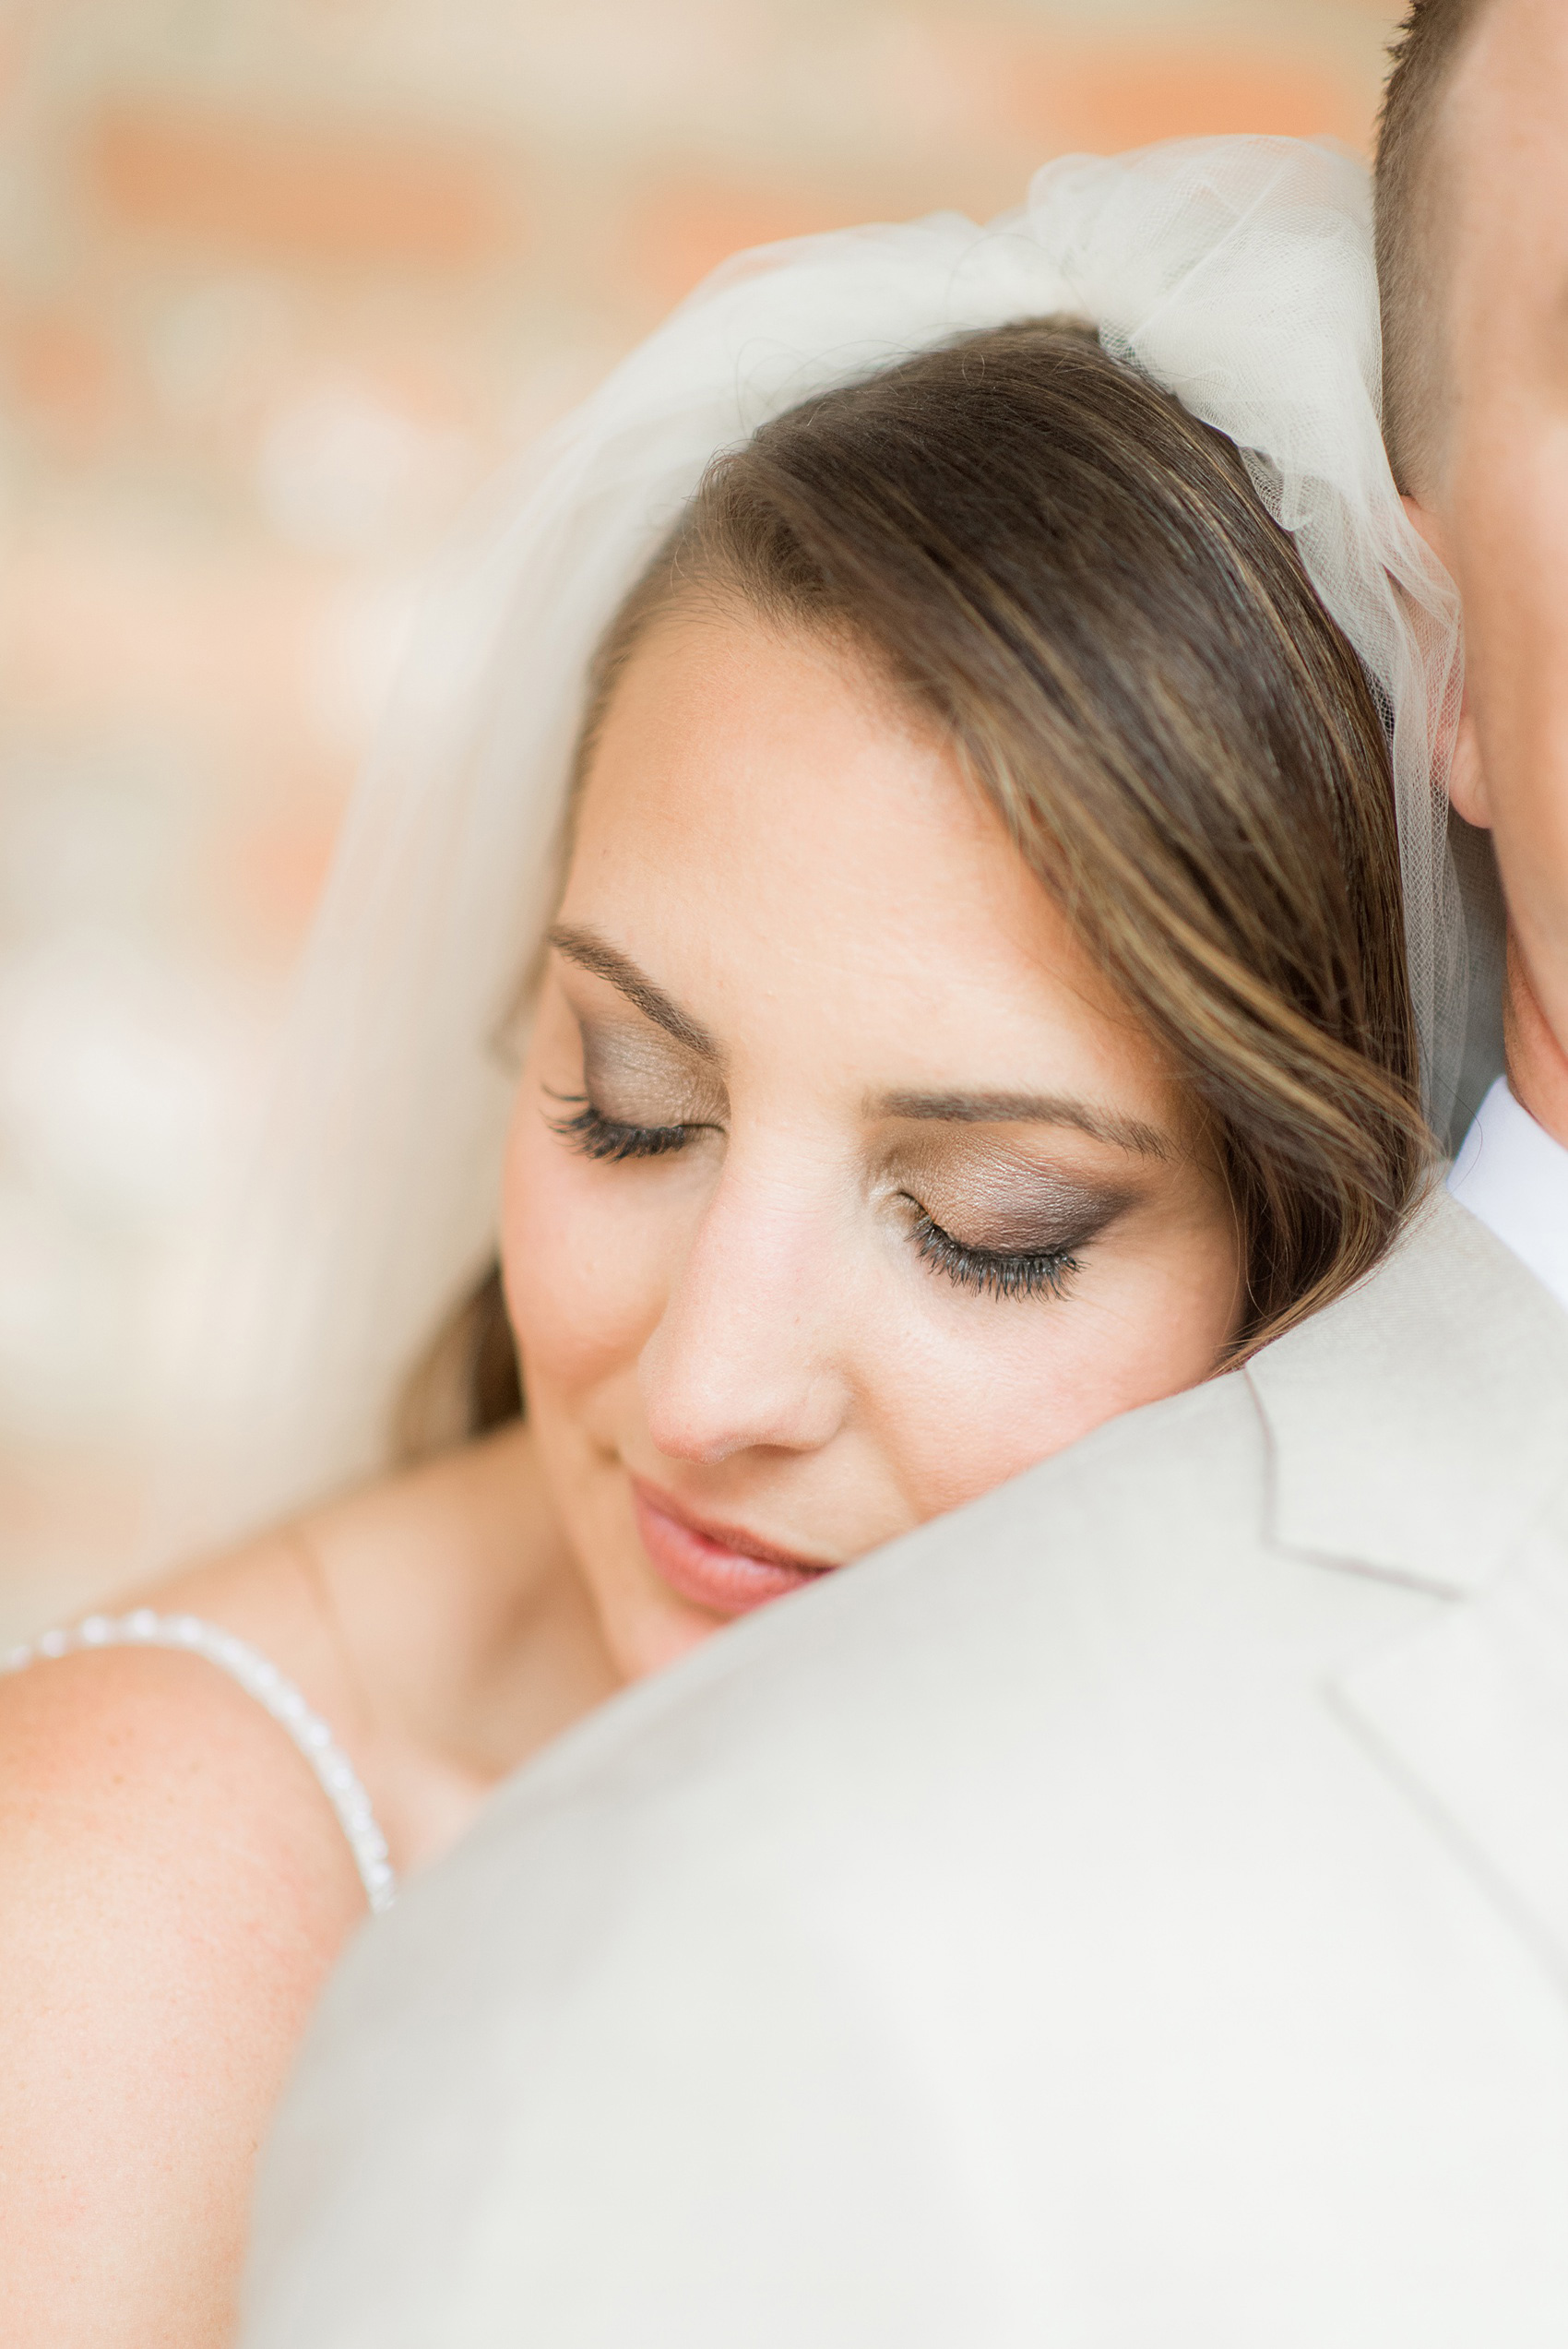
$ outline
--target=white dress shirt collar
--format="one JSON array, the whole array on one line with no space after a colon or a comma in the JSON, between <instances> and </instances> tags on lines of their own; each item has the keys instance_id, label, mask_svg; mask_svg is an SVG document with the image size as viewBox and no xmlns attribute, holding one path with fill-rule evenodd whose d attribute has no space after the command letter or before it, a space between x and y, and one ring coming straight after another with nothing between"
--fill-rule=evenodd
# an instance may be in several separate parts
<instances>
[{"instance_id":1,"label":"white dress shirt collar","mask_svg":"<svg viewBox=\"0 0 1568 2349\"><path fill-rule=\"evenodd\" d=\"M1503 1077L1492 1084L1457 1153L1446 1185L1451 1194L1516 1255L1563 1306L1568 1308L1568 1150L1554 1140L1514 1097Z\"/></svg>"}]
</instances>

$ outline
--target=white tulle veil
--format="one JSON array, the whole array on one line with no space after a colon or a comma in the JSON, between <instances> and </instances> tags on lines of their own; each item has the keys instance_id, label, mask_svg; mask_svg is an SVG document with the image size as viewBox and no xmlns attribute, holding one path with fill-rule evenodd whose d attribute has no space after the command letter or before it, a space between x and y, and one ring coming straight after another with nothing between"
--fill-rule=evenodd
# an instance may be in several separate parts
<instances>
[{"instance_id":1,"label":"white tulle veil","mask_svg":"<svg viewBox=\"0 0 1568 2349\"><path fill-rule=\"evenodd\" d=\"M494 1038L549 915L564 781L591 651L614 608L714 457L787 406L961 332L1068 313L1239 445L1265 504L1293 536L1319 594L1361 656L1391 728L1408 941L1431 1113L1445 1117L1463 1051L1466 941L1445 837L1445 781L1459 691L1457 611L1451 585L1405 520L1378 432L1379 337L1366 173L1350 157L1317 144L1237 138L1180 143L1111 160L1072 157L1039 172L1022 208L981 227L954 214L809 238L741 256L717 272L529 457L441 580L347 825L307 957L263 1149L210 1270L178 1530L185 1540L237 1528L373 1469L383 1460L394 1394L437 1321L493 1251L500 1151L515 1072Z\"/></svg>"}]
</instances>

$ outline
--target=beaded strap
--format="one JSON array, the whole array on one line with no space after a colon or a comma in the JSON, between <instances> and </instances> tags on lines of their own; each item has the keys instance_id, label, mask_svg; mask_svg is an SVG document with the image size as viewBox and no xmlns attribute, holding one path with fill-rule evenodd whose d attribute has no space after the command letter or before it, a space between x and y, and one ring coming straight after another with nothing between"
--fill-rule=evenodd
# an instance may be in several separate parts
<instances>
[{"instance_id":1,"label":"beaded strap","mask_svg":"<svg viewBox=\"0 0 1568 2349\"><path fill-rule=\"evenodd\" d=\"M380 1914L393 1903L397 1883L367 1792L325 1721L313 1712L303 1695L263 1653L234 1635L190 1615L166 1616L143 1607L121 1618L93 1614L73 1628L53 1629L0 1659L0 1674L18 1672L35 1663L80 1651L124 1645L160 1647L198 1653L230 1675L279 1722L311 1768L333 1808L350 1848L372 1911Z\"/></svg>"}]
</instances>

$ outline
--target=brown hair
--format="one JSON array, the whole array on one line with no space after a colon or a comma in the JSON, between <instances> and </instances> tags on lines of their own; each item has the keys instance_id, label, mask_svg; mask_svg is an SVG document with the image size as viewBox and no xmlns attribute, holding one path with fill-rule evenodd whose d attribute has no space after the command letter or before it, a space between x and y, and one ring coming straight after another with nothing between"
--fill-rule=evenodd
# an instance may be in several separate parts
<instances>
[{"instance_id":1,"label":"brown hair","mask_svg":"<svg viewBox=\"0 0 1568 2349\"><path fill-rule=\"evenodd\" d=\"M1028 860L1183 1082L1220 1159L1237 1218L1247 1286L1240 1350L1249 1350L1330 1300L1373 1264L1394 1234L1424 1160L1414 1021L1402 950L1399 871L1387 748L1373 695L1349 646L1315 598L1289 538L1263 510L1233 447L1070 323L1047 320L968 337L798 407L714 463L683 518L612 624L595 661L576 766L579 783L619 675L652 623L695 595L742 605L774 625L826 632L868 654L953 745Z\"/></svg>"},{"instance_id":2,"label":"brown hair","mask_svg":"<svg viewBox=\"0 0 1568 2349\"><path fill-rule=\"evenodd\" d=\"M1374 179L1376 250L1383 336L1383 421L1384 440L1396 483L1405 494L1428 482L1443 400L1441 306L1436 281L1441 269L1440 183L1433 171L1435 118L1462 47L1479 21L1485 0L1413 0L1389 52L1392 62L1379 115Z\"/></svg>"}]
</instances>

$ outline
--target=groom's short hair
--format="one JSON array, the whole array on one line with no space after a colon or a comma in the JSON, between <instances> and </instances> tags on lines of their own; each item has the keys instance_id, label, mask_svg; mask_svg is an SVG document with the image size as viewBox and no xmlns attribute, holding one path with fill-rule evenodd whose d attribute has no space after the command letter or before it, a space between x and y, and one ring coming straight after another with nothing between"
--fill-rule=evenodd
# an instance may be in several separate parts
<instances>
[{"instance_id":1,"label":"groom's short hair","mask_svg":"<svg viewBox=\"0 0 1568 2349\"><path fill-rule=\"evenodd\" d=\"M1383 328L1384 438L1396 480L1403 493L1423 483L1432 463L1435 425L1442 405L1441 236L1435 232L1439 181L1434 175L1435 119L1461 49L1489 0L1413 0L1390 49L1392 64L1379 118L1375 173L1376 247Z\"/></svg>"}]
</instances>

